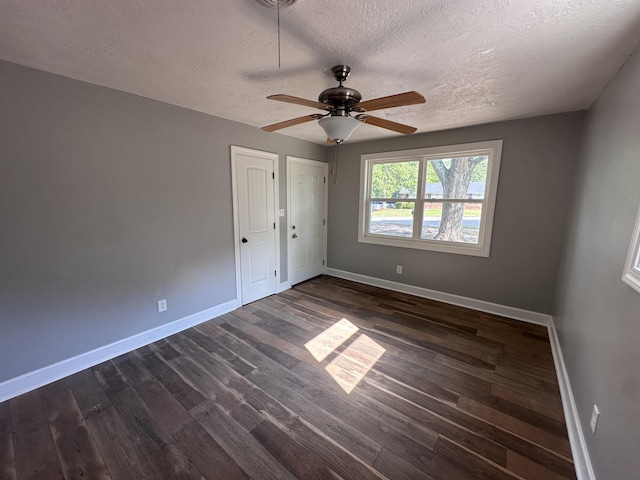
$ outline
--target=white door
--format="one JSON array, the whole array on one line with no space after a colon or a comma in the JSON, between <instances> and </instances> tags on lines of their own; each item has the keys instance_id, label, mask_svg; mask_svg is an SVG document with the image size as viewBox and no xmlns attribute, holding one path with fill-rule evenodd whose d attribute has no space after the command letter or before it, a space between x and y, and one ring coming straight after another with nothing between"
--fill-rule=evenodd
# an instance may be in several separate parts
<instances>
[{"instance_id":1,"label":"white door","mask_svg":"<svg viewBox=\"0 0 640 480\"><path fill-rule=\"evenodd\" d=\"M326 247L326 195L327 163L319 162L292 157L287 157L289 213L288 228L289 241L291 285L293 285L324 273L325 269Z\"/></svg>"},{"instance_id":2,"label":"white door","mask_svg":"<svg viewBox=\"0 0 640 480\"><path fill-rule=\"evenodd\" d=\"M237 288L243 305L275 293L277 287L276 254L277 236L275 221L275 167L278 155L232 146L232 172L234 191L234 210L236 253Z\"/></svg>"}]
</instances>

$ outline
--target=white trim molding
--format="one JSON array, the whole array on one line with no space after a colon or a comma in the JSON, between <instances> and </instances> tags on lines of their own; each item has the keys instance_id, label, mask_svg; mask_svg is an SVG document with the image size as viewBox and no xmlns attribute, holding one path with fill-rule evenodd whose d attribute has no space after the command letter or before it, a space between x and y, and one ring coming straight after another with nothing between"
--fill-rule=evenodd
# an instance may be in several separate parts
<instances>
[{"instance_id":1,"label":"white trim molding","mask_svg":"<svg viewBox=\"0 0 640 480\"><path fill-rule=\"evenodd\" d=\"M622 280L635 290L640 292L640 208L639 208L628 252L623 273Z\"/></svg>"},{"instance_id":2,"label":"white trim molding","mask_svg":"<svg viewBox=\"0 0 640 480\"><path fill-rule=\"evenodd\" d=\"M559 387L561 393L564 415L570 443L576 475L578 480L596 480L595 474L592 466L578 412L562 352L553 317L551 317L551 321L548 327L549 336Z\"/></svg>"},{"instance_id":3,"label":"white trim molding","mask_svg":"<svg viewBox=\"0 0 640 480\"><path fill-rule=\"evenodd\" d=\"M544 326L549 326L551 322L551 316L546 314L525 310L461 296L429 289L368 276L344 271L331 268L326 268L326 274L340 278L404 293L411 294L416 296L472 309Z\"/></svg>"},{"instance_id":4,"label":"white trim molding","mask_svg":"<svg viewBox=\"0 0 640 480\"><path fill-rule=\"evenodd\" d=\"M63 378L154 342L237 309L240 305L236 299L160 326L81 354L2 382L0 384L0 403Z\"/></svg>"}]
</instances>

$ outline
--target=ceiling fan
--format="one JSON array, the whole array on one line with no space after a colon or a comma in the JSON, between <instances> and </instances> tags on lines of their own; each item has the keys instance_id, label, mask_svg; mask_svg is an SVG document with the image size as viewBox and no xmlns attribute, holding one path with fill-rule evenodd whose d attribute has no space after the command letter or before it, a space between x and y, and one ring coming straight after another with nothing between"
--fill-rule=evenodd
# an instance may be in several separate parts
<instances>
[{"instance_id":1,"label":"ceiling fan","mask_svg":"<svg viewBox=\"0 0 640 480\"><path fill-rule=\"evenodd\" d=\"M324 114L317 113L296 118L262 127L264 131L270 132L319 119L319 124L326 132L329 143L341 143L349 137L362 122L404 134L414 133L417 129L413 127L370 115L364 112L397 107L425 103L425 98L417 92L412 91L361 102L362 96L357 90L341 85L348 77L350 73L350 67L345 65L337 65L332 68L332 72L339 85L325 90L319 95L318 102L284 94L272 95L266 98L273 100L316 108L329 112ZM356 116L350 116L353 111Z\"/></svg>"}]
</instances>

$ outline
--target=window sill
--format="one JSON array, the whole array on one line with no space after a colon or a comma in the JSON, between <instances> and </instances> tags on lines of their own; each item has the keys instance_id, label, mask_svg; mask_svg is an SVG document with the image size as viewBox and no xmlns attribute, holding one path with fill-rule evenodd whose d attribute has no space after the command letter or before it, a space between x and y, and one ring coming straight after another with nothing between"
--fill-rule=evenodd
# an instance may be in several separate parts
<instances>
[{"instance_id":1,"label":"window sill","mask_svg":"<svg viewBox=\"0 0 640 480\"><path fill-rule=\"evenodd\" d=\"M489 257L489 247L485 248L481 245L447 242L441 242L435 241L406 239L376 236L359 235L358 242L363 243L414 249L431 251L445 253L484 257Z\"/></svg>"},{"instance_id":2,"label":"window sill","mask_svg":"<svg viewBox=\"0 0 640 480\"><path fill-rule=\"evenodd\" d=\"M633 273L635 272L629 271L622 278L622 280L632 288L639 292L640 292L640 275Z\"/></svg>"}]
</instances>

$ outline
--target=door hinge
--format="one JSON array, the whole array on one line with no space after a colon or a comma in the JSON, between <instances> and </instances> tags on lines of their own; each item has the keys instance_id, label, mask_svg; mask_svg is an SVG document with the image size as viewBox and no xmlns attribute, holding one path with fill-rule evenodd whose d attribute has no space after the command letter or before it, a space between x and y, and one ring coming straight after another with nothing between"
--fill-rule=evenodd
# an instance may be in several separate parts
<instances>
[{"instance_id":1,"label":"door hinge","mask_svg":"<svg viewBox=\"0 0 640 480\"><path fill-rule=\"evenodd\" d=\"M276 228L276 224L274 221L273 225L274 231Z\"/></svg>"},{"instance_id":2,"label":"door hinge","mask_svg":"<svg viewBox=\"0 0 640 480\"><path fill-rule=\"evenodd\" d=\"M277 276L277 271L278 270L274 271L274 276L278 277Z\"/></svg>"},{"instance_id":3,"label":"door hinge","mask_svg":"<svg viewBox=\"0 0 640 480\"><path fill-rule=\"evenodd\" d=\"M327 225L326 224L326 219L323 219L323 226Z\"/></svg>"},{"instance_id":4,"label":"door hinge","mask_svg":"<svg viewBox=\"0 0 640 480\"><path fill-rule=\"evenodd\" d=\"M322 178L324 178L324 182L326 185L326 176Z\"/></svg>"},{"instance_id":5,"label":"door hinge","mask_svg":"<svg viewBox=\"0 0 640 480\"><path fill-rule=\"evenodd\" d=\"M272 172L272 179L276 180L275 179L275 172Z\"/></svg>"},{"instance_id":6,"label":"door hinge","mask_svg":"<svg viewBox=\"0 0 640 480\"><path fill-rule=\"evenodd\" d=\"M324 258L322 262L323 266L325 265L325 262Z\"/></svg>"}]
</instances>

